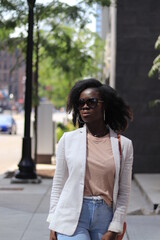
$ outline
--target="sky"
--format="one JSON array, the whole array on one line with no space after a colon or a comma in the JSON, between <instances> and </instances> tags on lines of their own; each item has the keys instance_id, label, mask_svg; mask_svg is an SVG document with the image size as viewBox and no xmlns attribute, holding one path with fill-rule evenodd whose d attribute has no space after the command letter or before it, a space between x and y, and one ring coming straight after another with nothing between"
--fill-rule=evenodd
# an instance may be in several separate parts
<instances>
[{"instance_id":1,"label":"sky","mask_svg":"<svg viewBox=\"0 0 160 240\"><path fill-rule=\"evenodd\" d=\"M91 24L90 22L87 26L91 31L95 32L96 30L96 21L94 16L90 16ZM21 28L16 28L15 32L11 34L11 37L17 37L20 33L22 30ZM77 2L79 1L77 0L61 0L59 1L64 2L68 4L73 5ZM36 3L44 3L44 0L36 0ZM47 3L51 2L51 0L45 0L45 3Z\"/></svg>"},{"instance_id":2,"label":"sky","mask_svg":"<svg viewBox=\"0 0 160 240\"><path fill-rule=\"evenodd\" d=\"M92 23L88 24L88 28L92 31L95 32L96 30L96 21L94 16L91 16L90 18L91 22ZM72 5L76 4L77 1L78 3L78 0L59 0L62 2ZM37 3L44 3L44 0L36 0ZM51 0L45 0L46 3L51 2Z\"/></svg>"}]
</instances>

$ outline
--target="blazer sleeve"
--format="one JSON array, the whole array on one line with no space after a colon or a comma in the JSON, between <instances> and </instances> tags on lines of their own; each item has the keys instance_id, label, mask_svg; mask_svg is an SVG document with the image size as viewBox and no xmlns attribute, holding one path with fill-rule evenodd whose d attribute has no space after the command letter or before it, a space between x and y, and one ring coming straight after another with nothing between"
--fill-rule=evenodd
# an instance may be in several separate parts
<instances>
[{"instance_id":1,"label":"blazer sleeve","mask_svg":"<svg viewBox=\"0 0 160 240\"><path fill-rule=\"evenodd\" d=\"M57 149L56 158L56 168L55 173L53 178L53 182L51 191L50 202L50 207L49 214L47 220L47 222L51 222L51 220L55 210L60 196L65 183L68 175L68 171L66 162L65 157L65 134L64 134L59 141Z\"/></svg>"},{"instance_id":2,"label":"blazer sleeve","mask_svg":"<svg viewBox=\"0 0 160 240\"><path fill-rule=\"evenodd\" d=\"M131 185L132 166L133 164L133 148L132 141L130 140L128 140L128 144L125 144L128 146L124 146L127 148L125 156L122 155L123 159L124 158L121 163L121 169L119 177L119 182L118 191L117 200L113 217L112 221L109 226L108 230L111 231L121 233L123 230L123 224L125 220L126 217L129 200Z\"/></svg>"}]
</instances>

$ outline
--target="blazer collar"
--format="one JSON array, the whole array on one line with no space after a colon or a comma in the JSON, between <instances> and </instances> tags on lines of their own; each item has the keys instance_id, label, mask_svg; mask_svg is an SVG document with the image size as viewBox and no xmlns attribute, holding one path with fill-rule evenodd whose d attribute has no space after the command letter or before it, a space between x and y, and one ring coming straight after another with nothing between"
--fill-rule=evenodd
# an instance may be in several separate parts
<instances>
[{"instance_id":1,"label":"blazer collar","mask_svg":"<svg viewBox=\"0 0 160 240\"><path fill-rule=\"evenodd\" d=\"M119 145L118 140L117 133L115 133L110 127L109 129L110 133L110 137L112 149L112 151L115 163L116 171L116 176L119 172L120 166L120 156Z\"/></svg>"},{"instance_id":2,"label":"blazer collar","mask_svg":"<svg viewBox=\"0 0 160 240\"><path fill-rule=\"evenodd\" d=\"M83 133L87 131L86 125L82 126L84 127L79 128L81 134L82 133Z\"/></svg>"}]
</instances>

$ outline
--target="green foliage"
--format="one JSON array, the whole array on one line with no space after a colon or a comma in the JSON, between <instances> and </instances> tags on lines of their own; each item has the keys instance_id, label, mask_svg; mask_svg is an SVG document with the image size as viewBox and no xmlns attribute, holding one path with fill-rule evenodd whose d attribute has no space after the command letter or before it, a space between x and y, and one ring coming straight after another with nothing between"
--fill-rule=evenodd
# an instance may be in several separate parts
<instances>
[{"instance_id":1,"label":"green foliage","mask_svg":"<svg viewBox=\"0 0 160 240\"><path fill-rule=\"evenodd\" d=\"M40 49L40 69L39 73L40 91L40 96L45 95L58 108L65 105L67 96L70 89L77 80L84 78L88 76L96 76L101 70L103 64L98 64L102 62L102 56L104 49L104 43L98 36L87 29L83 29L76 31L69 27L61 25L59 25L59 29L58 33L53 33L46 37L46 34L40 36L44 39L42 41L44 47ZM48 41L44 40L47 39Z\"/></svg>"},{"instance_id":2,"label":"green foliage","mask_svg":"<svg viewBox=\"0 0 160 240\"><path fill-rule=\"evenodd\" d=\"M159 36L155 44L155 49L160 50L160 36Z\"/></svg>"},{"instance_id":3,"label":"green foliage","mask_svg":"<svg viewBox=\"0 0 160 240\"><path fill-rule=\"evenodd\" d=\"M148 74L149 77L157 77L160 81L160 54L154 59L152 67ZM151 101L149 105L150 107L154 107L160 104L160 99L156 99L156 100ZM159 36L155 44L155 48L156 50L160 50L160 36Z\"/></svg>"},{"instance_id":4,"label":"green foliage","mask_svg":"<svg viewBox=\"0 0 160 240\"><path fill-rule=\"evenodd\" d=\"M68 121L68 123L66 125L61 123L58 123L57 126L56 133L57 143L59 141L62 136L65 132L71 131L77 129L73 126L72 122Z\"/></svg>"},{"instance_id":5,"label":"green foliage","mask_svg":"<svg viewBox=\"0 0 160 240\"><path fill-rule=\"evenodd\" d=\"M109 6L110 2L109 0L92 0L81 1L77 4L72 6L57 0L53 0L49 3L39 4L36 3L34 9L35 21L41 28L40 32L39 55L39 96L46 96L57 108L65 105L67 95L69 90L78 79L94 76L94 77L99 76L98 73L102 72L104 43L98 36L87 29L86 25L89 21L89 15L94 13L92 6L97 3L103 6ZM4 46L6 46L12 50L19 48L25 55L26 51L26 40L28 24L28 5L26 0L1 0L0 11L0 39ZM16 38L10 37L11 35L18 28L20 32ZM36 46L36 34L34 34L34 42ZM36 58L34 53L34 64Z\"/></svg>"},{"instance_id":6,"label":"green foliage","mask_svg":"<svg viewBox=\"0 0 160 240\"><path fill-rule=\"evenodd\" d=\"M3 27L3 31L10 32L8 33L14 32L16 27L21 27L21 26L26 24L27 22L27 5L25 0L22 4L22 1L20 0L8 0L10 1L5 0L1 0L0 3L0 31L1 33Z\"/></svg>"},{"instance_id":7,"label":"green foliage","mask_svg":"<svg viewBox=\"0 0 160 240\"><path fill-rule=\"evenodd\" d=\"M111 2L111 0L85 0L84 2L88 4L88 5L92 5L93 3L97 3L104 7L105 6L110 6Z\"/></svg>"},{"instance_id":8,"label":"green foliage","mask_svg":"<svg viewBox=\"0 0 160 240\"><path fill-rule=\"evenodd\" d=\"M26 37L24 34L24 29L26 26L28 17L27 14L28 11L27 6L27 1L22 2L21 0L11 0L5 1L7 0L1 0L0 3L0 41L1 45L0 46L0 50L5 49L7 48L8 50L13 51L17 48L19 48L24 54L26 51ZM15 38L11 37L14 32L21 28L22 27L23 27L18 37Z\"/></svg>"},{"instance_id":9,"label":"green foliage","mask_svg":"<svg viewBox=\"0 0 160 240\"><path fill-rule=\"evenodd\" d=\"M160 103L160 99L155 99L157 100L150 101L149 106L149 107L153 108L151 107L155 107L159 105Z\"/></svg>"},{"instance_id":10,"label":"green foliage","mask_svg":"<svg viewBox=\"0 0 160 240\"><path fill-rule=\"evenodd\" d=\"M156 76L160 79L160 55L158 56L157 56L153 62L153 65L150 71L149 72L149 77L153 77Z\"/></svg>"},{"instance_id":11,"label":"green foliage","mask_svg":"<svg viewBox=\"0 0 160 240\"><path fill-rule=\"evenodd\" d=\"M160 54L154 59L153 64L151 70L150 70L148 75L150 76L148 77L158 77L159 80L160 78ZM159 36L155 44L155 48L156 50L160 50L160 36Z\"/></svg>"}]
</instances>

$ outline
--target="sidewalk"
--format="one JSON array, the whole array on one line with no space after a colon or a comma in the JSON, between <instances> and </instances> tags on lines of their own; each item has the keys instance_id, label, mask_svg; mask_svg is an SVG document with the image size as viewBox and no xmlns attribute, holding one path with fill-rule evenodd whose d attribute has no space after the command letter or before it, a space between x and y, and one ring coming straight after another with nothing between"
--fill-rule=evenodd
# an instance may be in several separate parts
<instances>
[{"instance_id":1,"label":"sidewalk","mask_svg":"<svg viewBox=\"0 0 160 240\"><path fill-rule=\"evenodd\" d=\"M48 223L45 222L48 214L50 194L52 182L52 178L42 178L42 183L38 184L11 184L10 182L11 178L4 178L4 175L0 175L0 239L3 240L49 240L49 236ZM127 219L127 233L123 240L160 240L160 214L155 215L153 208L155 207L153 200L156 195L156 205L160 199L160 174L137 174L132 182L132 187L131 196ZM53 166L48 166L48 170L53 170ZM40 168L43 170L44 165ZM149 197L145 196L149 193ZM150 193L153 197L151 199Z\"/></svg>"},{"instance_id":2,"label":"sidewalk","mask_svg":"<svg viewBox=\"0 0 160 240\"><path fill-rule=\"evenodd\" d=\"M42 183L38 184L10 184L10 178L1 178L0 181L0 240L10 240L8 239L16 240L49 240L49 236L48 223L46 223L46 220L49 208L49 202L52 180L50 179L42 179Z\"/></svg>"},{"instance_id":3,"label":"sidewalk","mask_svg":"<svg viewBox=\"0 0 160 240\"><path fill-rule=\"evenodd\" d=\"M132 186L130 202L128 210L127 223L127 232L125 240L160 240L160 212L157 207L158 204L160 204L160 174L135 174L134 177L134 181L132 181Z\"/></svg>"}]
</instances>

